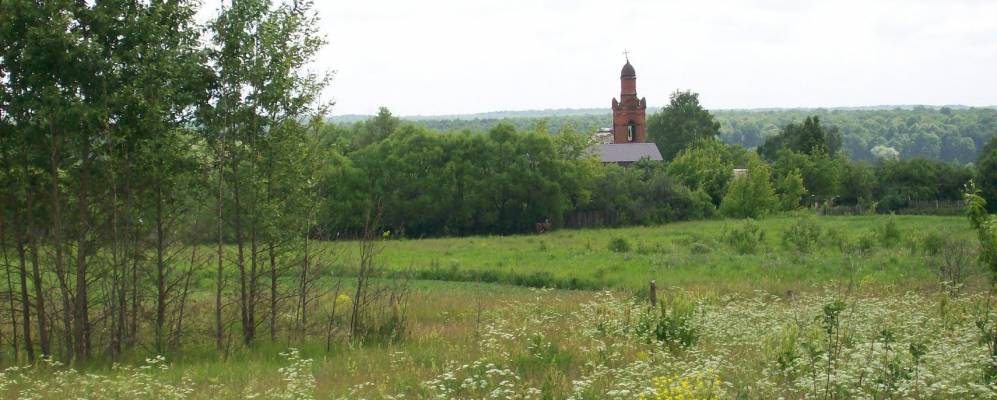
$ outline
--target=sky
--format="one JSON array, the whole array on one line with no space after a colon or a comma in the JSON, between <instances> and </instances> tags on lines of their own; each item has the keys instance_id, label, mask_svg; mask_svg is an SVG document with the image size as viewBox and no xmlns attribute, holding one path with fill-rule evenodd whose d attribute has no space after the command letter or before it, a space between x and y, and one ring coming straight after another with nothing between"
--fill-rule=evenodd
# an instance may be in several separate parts
<instances>
[{"instance_id":1,"label":"sky","mask_svg":"<svg viewBox=\"0 0 997 400\"><path fill-rule=\"evenodd\" d=\"M619 75L626 49L637 74L637 92L656 108L665 105L674 90L690 90L700 93L700 102L709 109L788 107L836 107L904 104L997 106L997 0L879 1L778 1L511 0L495 1L449 0L328 0L315 2L327 43L312 68L336 73L324 96L336 102L331 114L373 114L383 105L397 115L437 115L516 110L605 107L608 111L612 98L619 96Z\"/></svg>"}]
</instances>

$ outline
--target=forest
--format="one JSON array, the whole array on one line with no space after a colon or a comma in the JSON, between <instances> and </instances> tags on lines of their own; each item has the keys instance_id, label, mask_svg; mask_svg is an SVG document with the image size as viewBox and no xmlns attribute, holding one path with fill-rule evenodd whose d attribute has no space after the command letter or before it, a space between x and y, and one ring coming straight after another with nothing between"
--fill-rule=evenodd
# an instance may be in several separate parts
<instances>
[{"instance_id":1,"label":"forest","mask_svg":"<svg viewBox=\"0 0 997 400\"><path fill-rule=\"evenodd\" d=\"M997 109L991 108L906 106L854 108L727 110L710 110L721 124L720 137L724 142L750 148L760 146L767 137L774 136L788 123L801 121L808 116L819 116L824 123L840 130L845 149L850 159L872 161L885 157L913 158L917 157L964 164L973 162L997 127ZM484 132L500 123L507 123L521 130L533 128L539 120L544 120L550 132L555 133L568 125L581 132L592 132L611 125L611 116L607 109L547 110L474 114L465 116L413 117L404 119L435 130L466 130ZM333 123L351 123L368 117L362 116L330 117Z\"/></svg>"},{"instance_id":2,"label":"forest","mask_svg":"<svg viewBox=\"0 0 997 400\"><path fill-rule=\"evenodd\" d=\"M972 179L990 199L994 192L993 129L989 127L979 154L966 163L948 162L919 155L904 157L891 148L869 161L850 157L847 134L818 115L801 114L799 120L789 120L753 148L724 142L722 118L702 108L694 92L676 92L670 105L648 117L648 140L656 142L667 163L642 162L628 168L598 164L586 149L593 144L590 130L578 130L569 116L544 119L501 120L482 133L471 129L439 131L425 126L434 122L402 120L385 109L369 120L348 124L328 124L321 130L322 141L342 155L338 172L351 177L337 178L325 197L342 198L318 217L327 234L355 231L362 225L360 216L347 210L366 207L362 199L378 198L387 210L382 221L396 232L418 237L425 236L529 232L535 222L549 219L557 224L575 225L582 219L606 226L649 224L717 216L757 218L767 213L792 210L802 206L850 206L852 210L917 213L916 205L931 202L947 203L949 211L958 213L964 186ZM738 211L723 206L724 197L738 195L732 169L756 167L760 172L757 177L761 192L749 192L750 201ZM944 114L923 109L914 111L854 111L875 113ZM974 115L992 115L991 109ZM515 123L532 125L517 129Z\"/></svg>"}]
</instances>

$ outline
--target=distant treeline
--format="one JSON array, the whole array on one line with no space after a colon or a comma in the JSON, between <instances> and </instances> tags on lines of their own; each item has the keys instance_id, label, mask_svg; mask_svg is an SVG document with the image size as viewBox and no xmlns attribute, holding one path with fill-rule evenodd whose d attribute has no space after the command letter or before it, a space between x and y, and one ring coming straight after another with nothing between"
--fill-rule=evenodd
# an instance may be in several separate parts
<instances>
[{"instance_id":1,"label":"distant treeline","mask_svg":"<svg viewBox=\"0 0 997 400\"><path fill-rule=\"evenodd\" d=\"M760 146L767 137L774 136L789 123L801 121L808 116L818 116L825 126L838 128L842 137L842 146L851 160L876 160L875 148L888 152L892 149L903 159L919 157L963 164L973 162L988 139L997 132L997 108L934 107L914 106L890 108L876 107L852 109L783 109L761 110L721 110L712 112L721 125L720 139L729 144L736 144L749 148ZM468 116L416 117L405 119L434 130L486 132L500 123L510 124L520 130L533 129L542 119L551 133L557 133L569 124L580 132L594 132L600 128L611 126L611 114L597 109L576 110L553 110L475 114ZM336 122L357 121L360 116L353 119L336 118Z\"/></svg>"},{"instance_id":2,"label":"distant treeline","mask_svg":"<svg viewBox=\"0 0 997 400\"><path fill-rule=\"evenodd\" d=\"M393 233L409 237L480 234L504 234L532 231L535 224L548 220L556 226L632 225L714 217L753 217L820 204L848 205L858 209L892 213L926 201L960 201L970 179L978 181L989 198L994 198L997 141L990 139L978 166L934 160L917 155L903 160L896 153L884 152L874 161L848 159L841 129L824 124L819 116L802 116L796 121L788 121L754 149L718 140L721 128L714 115L699 107L697 94L687 92L675 94L672 104L648 118L648 137L658 142L665 162L642 161L630 166L603 165L591 156L592 136L561 119L516 119L524 129L503 121L483 132L432 129L422 121L403 121L384 108L377 117L351 124L326 124L320 132L319 141L337 156L328 167L333 173L318 184L324 204L316 225L327 235L348 235L363 227L364 215L354 210L383 209L383 222ZM926 110L873 111L869 113L928 115ZM741 167L749 171L744 179L737 178L732 171ZM964 110L959 115L967 115L978 110Z\"/></svg>"}]
</instances>

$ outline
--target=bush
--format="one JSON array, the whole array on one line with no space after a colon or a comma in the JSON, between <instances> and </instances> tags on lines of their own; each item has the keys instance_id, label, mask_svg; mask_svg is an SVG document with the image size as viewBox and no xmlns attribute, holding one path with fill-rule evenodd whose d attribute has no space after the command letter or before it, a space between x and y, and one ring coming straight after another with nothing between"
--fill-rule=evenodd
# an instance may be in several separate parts
<instances>
[{"instance_id":1,"label":"bush","mask_svg":"<svg viewBox=\"0 0 997 400\"><path fill-rule=\"evenodd\" d=\"M694 254L707 254L711 252L712 250L708 245L701 243L693 243L691 247L691 253Z\"/></svg>"},{"instance_id":2,"label":"bush","mask_svg":"<svg viewBox=\"0 0 997 400\"><path fill-rule=\"evenodd\" d=\"M631 246L630 242L626 239L621 237L617 237L612 239L609 243L608 248L611 251L618 253L626 253L631 251Z\"/></svg>"},{"instance_id":3,"label":"bush","mask_svg":"<svg viewBox=\"0 0 997 400\"><path fill-rule=\"evenodd\" d=\"M943 248L946 244L946 240L954 234L950 231L938 232L940 231L930 231L923 234L917 244L917 248L925 255L930 256L935 256L942 252Z\"/></svg>"},{"instance_id":4,"label":"bush","mask_svg":"<svg viewBox=\"0 0 997 400\"><path fill-rule=\"evenodd\" d=\"M876 228L876 236L881 244L885 247L891 247L896 244L901 240L901 232L897 224L894 216L890 215L886 221Z\"/></svg>"},{"instance_id":5,"label":"bush","mask_svg":"<svg viewBox=\"0 0 997 400\"><path fill-rule=\"evenodd\" d=\"M638 335L664 343L671 346L687 348L695 344L699 336L697 331L692 325L691 321L696 309L695 304L689 299L684 296L669 296L661 301L658 308L640 316L636 328Z\"/></svg>"},{"instance_id":6,"label":"bush","mask_svg":"<svg viewBox=\"0 0 997 400\"><path fill-rule=\"evenodd\" d=\"M740 254L753 254L760 248L764 241L765 234L758 223L754 220L749 218L744 221L740 226L728 229L726 225L721 235L721 241L725 243Z\"/></svg>"},{"instance_id":7,"label":"bush","mask_svg":"<svg viewBox=\"0 0 997 400\"><path fill-rule=\"evenodd\" d=\"M878 241L874 234L866 233L867 234L860 235L856 243L856 249L863 251L868 251L876 247Z\"/></svg>"},{"instance_id":8,"label":"bush","mask_svg":"<svg viewBox=\"0 0 997 400\"><path fill-rule=\"evenodd\" d=\"M820 240L822 235L822 230L814 218L810 217L799 217L791 227L783 232L782 239L783 245L787 248L795 250L799 252L810 252L816 247Z\"/></svg>"},{"instance_id":9,"label":"bush","mask_svg":"<svg viewBox=\"0 0 997 400\"><path fill-rule=\"evenodd\" d=\"M924 256L925 262L929 269L936 273L940 281L955 294L965 283L968 276L978 271L977 265L978 251L975 243L959 239L953 232L947 230L940 232L930 232L921 238L920 249Z\"/></svg>"},{"instance_id":10,"label":"bush","mask_svg":"<svg viewBox=\"0 0 997 400\"><path fill-rule=\"evenodd\" d=\"M731 181L719 209L721 215L738 218L759 218L780 207L776 196L770 180L771 168L755 156L748 160L746 176L736 177Z\"/></svg>"}]
</instances>

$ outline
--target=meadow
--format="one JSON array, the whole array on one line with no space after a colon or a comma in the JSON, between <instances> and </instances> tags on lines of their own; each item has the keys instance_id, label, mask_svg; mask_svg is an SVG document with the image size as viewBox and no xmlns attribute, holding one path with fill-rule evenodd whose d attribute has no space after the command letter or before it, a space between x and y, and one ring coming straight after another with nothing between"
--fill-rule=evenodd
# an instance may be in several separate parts
<instances>
[{"instance_id":1,"label":"meadow","mask_svg":"<svg viewBox=\"0 0 997 400\"><path fill-rule=\"evenodd\" d=\"M70 368L55 361L6 368L0 376L2 398L288 398L588 399L833 398L993 398L997 392L989 367L989 349L981 341L981 331L991 325L989 278L976 262L976 239L965 218L921 216L818 217L801 212L757 221L719 220L614 229L560 230L540 235L384 240L375 259L380 281L405 284L405 301L394 306L402 317L399 337L360 344L337 336L333 342L296 340L291 332L222 354L215 352L209 337L211 270L198 272L192 314L203 329L184 350L165 358L148 351L117 364L102 362ZM350 288L359 246L353 241L323 243L331 274L317 303L320 319ZM649 307L649 281L656 280L658 307ZM337 295L331 282L343 282Z\"/></svg>"}]
</instances>

